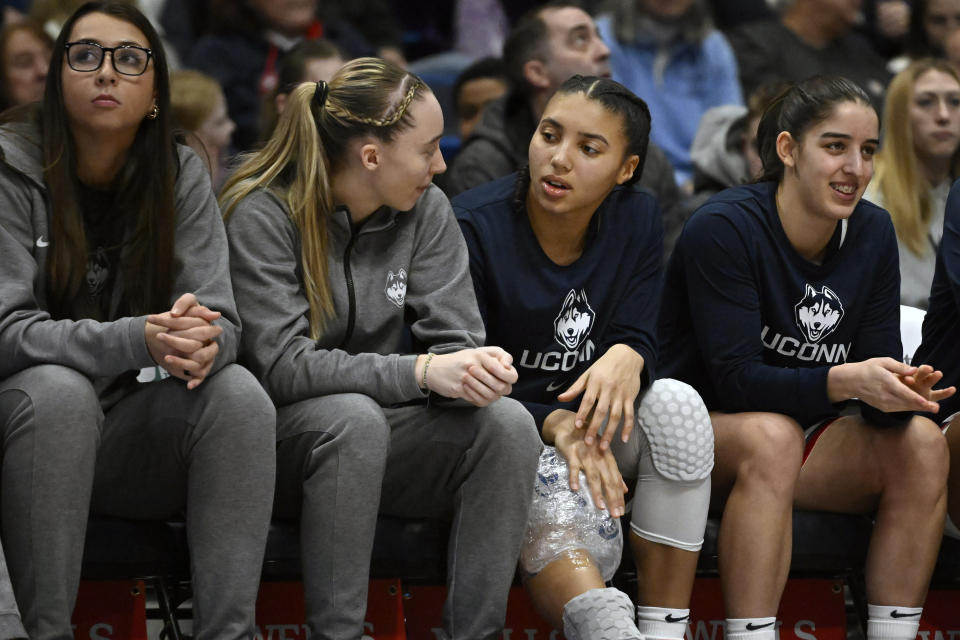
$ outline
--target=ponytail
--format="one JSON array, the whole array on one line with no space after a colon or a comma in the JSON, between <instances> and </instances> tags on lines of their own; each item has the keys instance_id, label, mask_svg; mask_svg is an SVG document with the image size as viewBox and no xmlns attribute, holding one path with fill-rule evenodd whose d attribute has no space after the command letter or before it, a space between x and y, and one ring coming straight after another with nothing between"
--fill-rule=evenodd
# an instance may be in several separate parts
<instances>
[{"instance_id":1,"label":"ponytail","mask_svg":"<svg viewBox=\"0 0 960 640\"><path fill-rule=\"evenodd\" d=\"M302 84L292 91L274 132L261 150L242 156L240 165L223 187L220 204L225 219L229 219L240 202L255 190L267 189L287 204L289 218L297 225L301 238L301 260L305 291L309 303L311 338L318 339L335 308L328 273L328 226L333 210L331 175L344 161L350 140L368 134L388 142L398 133L413 124L408 108L412 101L419 99L429 90L421 79L390 63L374 58L359 58L344 65L329 82Z\"/></svg>"}]
</instances>

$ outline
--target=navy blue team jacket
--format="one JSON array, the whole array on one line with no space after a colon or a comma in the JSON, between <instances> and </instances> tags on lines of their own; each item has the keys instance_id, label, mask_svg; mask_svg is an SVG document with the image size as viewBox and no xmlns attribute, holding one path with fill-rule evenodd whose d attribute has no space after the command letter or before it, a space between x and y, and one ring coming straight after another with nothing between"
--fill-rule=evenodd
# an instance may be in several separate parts
<instances>
[{"instance_id":1,"label":"navy blue team jacket","mask_svg":"<svg viewBox=\"0 0 960 640\"><path fill-rule=\"evenodd\" d=\"M960 385L960 313L960 234L960 180L952 186L946 205L943 235L938 251L928 310L924 319L922 330L922 343L913 356L913 364L928 364L943 371L944 376L937 388ZM939 403L941 411L932 419L943 420L960 410L960 392Z\"/></svg>"},{"instance_id":2,"label":"navy blue team jacket","mask_svg":"<svg viewBox=\"0 0 960 640\"><path fill-rule=\"evenodd\" d=\"M644 385L653 380L657 357L655 338L662 267L662 219L654 197L646 191L616 187L596 211L589 226L583 254L570 265L558 266L544 254L534 234L524 208L514 204L517 174L468 190L451 201L469 249L472 278L487 334L486 344L500 346L512 355L520 378L510 395L525 404L540 427L548 414L559 407L575 410L580 401L563 404L555 398L612 345L622 343L634 348L644 359Z\"/></svg>"},{"instance_id":3,"label":"navy blue team jacket","mask_svg":"<svg viewBox=\"0 0 960 640\"><path fill-rule=\"evenodd\" d=\"M689 219L667 268L658 332L661 347L660 374L686 381L697 389L710 409L730 412L763 411L786 414L805 426L838 413L839 409L827 397L827 372L831 366L881 356L902 359L899 325L899 278L897 244L890 216L882 209L862 199L845 225L839 223L823 264L813 264L796 252L785 235L775 206L775 182L729 188L710 199ZM900 423L908 414L885 414L864 404L863 417L876 424Z\"/></svg>"}]
</instances>

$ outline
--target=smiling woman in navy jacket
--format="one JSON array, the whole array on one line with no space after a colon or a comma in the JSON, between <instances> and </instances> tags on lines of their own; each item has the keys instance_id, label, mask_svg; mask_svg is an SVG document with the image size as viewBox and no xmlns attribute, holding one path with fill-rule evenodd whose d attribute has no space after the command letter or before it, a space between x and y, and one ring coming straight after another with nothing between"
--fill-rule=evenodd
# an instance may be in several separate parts
<instances>
[{"instance_id":1,"label":"smiling woman in navy jacket","mask_svg":"<svg viewBox=\"0 0 960 640\"><path fill-rule=\"evenodd\" d=\"M873 156L878 144L878 117L866 93L843 78L815 78L786 89L766 108L757 133L765 173L758 184L726 190L709 201L689 220L668 269L660 322L662 372L694 384L711 410L716 442L712 500L724 509L718 545L729 638L774 638L776 609L789 571L792 507L877 515L866 566L867 595L870 606L867 637L909 640L915 636L942 529L946 497L947 450L934 423L911 412L932 410L954 390L931 390L942 375L927 366L913 367L900 363L899 290L896 237L887 212L860 199L873 171ZM838 417L843 403L859 398L860 414Z\"/></svg>"}]
</instances>

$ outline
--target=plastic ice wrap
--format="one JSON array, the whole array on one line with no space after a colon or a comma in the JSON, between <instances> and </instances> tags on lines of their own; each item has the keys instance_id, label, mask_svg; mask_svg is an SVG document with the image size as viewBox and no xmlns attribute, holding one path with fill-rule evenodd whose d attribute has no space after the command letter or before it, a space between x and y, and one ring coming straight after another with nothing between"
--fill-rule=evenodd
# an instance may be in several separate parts
<instances>
[{"instance_id":1,"label":"plastic ice wrap","mask_svg":"<svg viewBox=\"0 0 960 640\"><path fill-rule=\"evenodd\" d=\"M567 462L550 446L546 446L541 454L528 524L520 559L522 569L532 574L540 572L547 564L564 554L579 549L587 551L595 562L605 580L610 580L620 563L623 543L619 519L611 517L608 511L596 508L583 473L579 476L580 492L572 492L569 487L569 474Z\"/></svg>"}]
</instances>

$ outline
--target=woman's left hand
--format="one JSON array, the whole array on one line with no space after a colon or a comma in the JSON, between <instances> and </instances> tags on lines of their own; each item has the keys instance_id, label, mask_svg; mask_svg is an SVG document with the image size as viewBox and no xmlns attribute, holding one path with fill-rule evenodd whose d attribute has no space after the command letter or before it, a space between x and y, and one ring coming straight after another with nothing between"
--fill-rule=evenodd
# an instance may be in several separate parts
<instances>
[{"instance_id":1,"label":"woman's left hand","mask_svg":"<svg viewBox=\"0 0 960 640\"><path fill-rule=\"evenodd\" d=\"M640 390L644 359L632 348L623 344L615 344L609 348L605 354L588 368L568 389L557 397L562 402L572 401L582 393L583 397L577 412L575 423L577 428L583 428L590 421L583 441L589 445L593 444L597 433L606 418L607 425L599 444L601 450L607 450L612 439L622 420L621 439L627 442L634 428L634 403Z\"/></svg>"}]
</instances>

